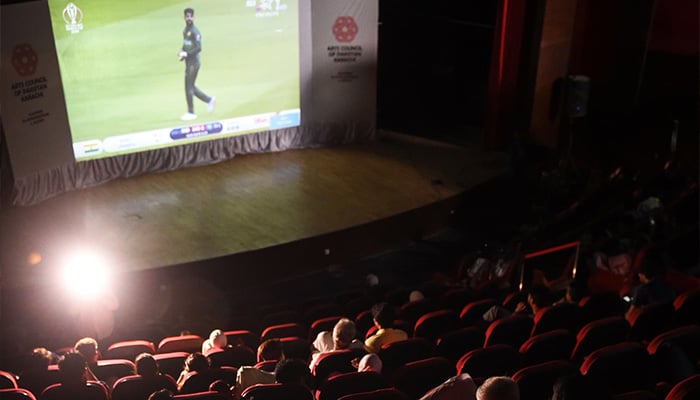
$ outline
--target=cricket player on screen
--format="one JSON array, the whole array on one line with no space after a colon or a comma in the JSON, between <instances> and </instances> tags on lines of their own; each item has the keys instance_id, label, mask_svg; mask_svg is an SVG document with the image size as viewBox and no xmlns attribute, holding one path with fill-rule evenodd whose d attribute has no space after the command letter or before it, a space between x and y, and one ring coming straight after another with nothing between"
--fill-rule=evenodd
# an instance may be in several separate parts
<instances>
[{"instance_id":1,"label":"cricket player on screen","mask_svg":"<svg viewBox=\"0 0 700 400\"><path fill-rule=\"evenodd\" d=\"M184 10L184 18L186 25L183 31L183 44L179 56L179 61L185 61L186 66L185 73L185 89L188 112L181 116L181 120L186 121L193 120L197 117L194 111L193 96L194 96L206 103L209 112L213 111L215 103L215 97L207 95L196 86L195 83L200 67L201 35L198 29L194 24L194 11L191 7Z\"/></svg>"}]
</instances>

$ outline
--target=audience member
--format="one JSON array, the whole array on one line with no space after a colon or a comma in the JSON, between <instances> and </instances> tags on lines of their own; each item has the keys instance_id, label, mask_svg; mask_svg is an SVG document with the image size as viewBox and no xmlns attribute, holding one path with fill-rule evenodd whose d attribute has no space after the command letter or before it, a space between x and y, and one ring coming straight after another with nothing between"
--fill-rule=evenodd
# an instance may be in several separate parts
<instances>
[{"instance_id":1,"label":"audience member","mask_svg":"<svg viewBox=\"0 0 700 400\"><path fill-rule=\"evenodd\" d=\"M226 348L228 343L226 336L222 330L216 329L211 332L209 338L202 343L202 354L207 355L208 352L213 349L222 349Z\"/></svg>"},{"instance_id":2,"label":"audience member","mask_svg":"<svg viewBox=\"0 0 700 400\"><path fill-rule=\"evenodd\" d=\"M495 305L485 312L482 318L486 321L490 322L514 314L520 314L533 316L541 309L550 305L550 293L548 287L541 285L533 285L528 292L527 302L519 302L516 306L513 312L499 305Z\"/></svg>"},{"instance_id":3,"label":"audience member","mask_svg":"<svg viewBox=\"0 0 700 400\"><path fill-rule=\"evenodd\" d=\"M88 384L86 377L87 364L85 359L80 353L74 352L70 352L63 356L58 365L61 373L61 382L60 386L49 387L41 395L41 400L72 400L86 398L107 398L107 392L105 387L100 383L96 383Z\"/></svg>"},{"instance_id":4,"label":"audience member","mask_svg":"<svg viewBox=\"0 0 700 400\"><path fill-rule=\"evenodd\" d=\"M477 400L519 400L520 398L518 385L512 378L505 376L489 377L477 390L476 395Z\"/></svg>"},{"instance_id":5,"label":"audience member","mask_svg":"<svg viewBox=\"0 0 700 400\"><path fill-rule=\"evenodd\" d=\"M173 393L165 389L161 389L152 393L148 398L148 400L172 400L173 398Z\"/></svg>"},{"instance_id":6,"label":"audience member","mask_svg":"<svg viewBox=\"0 0 700 400\"><path fill-rule=\"evenodd\" d=\"M87 367L85 373L86 380L98 381L99 380L92 370L96 368L99 357L99 350L97 341L93 338L89 337L85 337L77 341L74 347L74 350L82 355L87 363Z\"/></svg>"},{"instance_id":7,"label":"audience member","mask_svg":"<svg viewBox=\"0 0 700 400\"><path fill-rule=\"evenodd\" d=\"M638 270L638 275L641 285L636 288L630 302L630 306L626 313L626 318L629 320L637 315L643 306L651 304L660 304L673 302L675 298L675 293L672 287L664 280L665 266L662 256L657 251L649 251L646 255Z\"/></svg>"},{"instance_id":8,"label":"audience member","mask_svg":"<svg viewBox=\"0 0 700 400\"><path fill-rule=\"evenodd\" d=\"M364 346L367 351L371 353L378 353L383 345L408 339L407 333L402 330L393 328L395 317L395 312L392 306L387 303L377 303L372 308L373 321L378 330L375 334L365 340Z\"/></svg>"},{"instance_id":9,"label":"audience member","mask_svg":"<svg viewBox=\"0 0 700 400\"><path fill-rule=\"evenodd\" d=\"M470 375L466 373L451 378L433 389L429 390L420 400L476 400L477 387Z\"/></svg>"},{"instance_id":10,"label":"audience member","mask_svg":"<svg viewBox=\"0 0 700 400\"><path fill-rule=\"evenodd\" d=\"M166 389L172 392L177 391L177 386L173 379L161 373L157 362L151 354L147 353L141 353L135 358L136 374L142 376L146 385L153 391L160 389Z\"/></svg>"},{"instance_id":11,"label":"audience member","mask_svg":"<svg viewBox=\"0 0 700 400\"><path fill-rule=\"evenodd\" d=\"M350 349L350 350L363 348L362 342L356 339L356 328L354 322L346 318L341 318L335 325L332 333L325 331L319 333L313 344L313 352L310 367L313 368L320 355L326 353L334 351Z\"/></svg>"},{"instance_id":12,"label":"audience member","mask_svg":"<svg viewBox=\"0 0 700 400\"><path fill-rule=\"evenodd\" d=\"M202 374L208 372L210 366L209 361L202 353L197 352L191 354L186 358L184 367L178 378L177 383L177 387L178 391L182 391L183 386L188 378L194 373Z\"/></svg>"},{"instance_id":13,"label":"audience member","mask_svg":"<svg viewBox=\"0 0 700 400\"><path fill-rule=\"evenodd\" d=\"M283 360L285 357L284 351L282 343L279 338L273 338L265 341L258 346L257 353L257 362L276 360L276 361Z\"/></svg>"},{"instance_id":14,"label":"audience member","mask_svg":"<svg viewBox=\"0 0 700 400\"><path fill-rule=\"evenodd\" d=\"M34 349L28 358L24 369L21 373L18 383L20 387L25 388L34 394L38 398L43 390L50 384L55 383L52 379L48 369L53 359L53 353L45 348L40 347Z\"/></svg>"}]
</instances>

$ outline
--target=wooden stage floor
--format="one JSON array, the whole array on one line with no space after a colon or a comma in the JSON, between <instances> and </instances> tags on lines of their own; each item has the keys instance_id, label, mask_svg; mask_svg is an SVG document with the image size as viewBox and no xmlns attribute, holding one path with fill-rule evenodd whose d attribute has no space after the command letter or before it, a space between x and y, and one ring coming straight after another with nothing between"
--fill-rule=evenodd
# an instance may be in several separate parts
<instances>
[{"instance_id":1,"label":"wooden stage floor","mask_svg":"<svg viewBox=\"0 0 700 400\"><path fill-rule=\"evenodd\" d=\"M383 132L377 141L370 143L239 156L219 164L119 180L94 188L67 193L34 206L0 209L1 259L4 284L21 284L57 267L68 253L81 249L102 253L122 273L180 265L259 251L276 246L288 245L343 232L380 221L390 221L396 227L378 231L381 237L366 237L368 231L356 229L355 234L378 246L389 236L406 234L407 225L398 223L396 217L455 198L469 189L504 172L507 162L503 154L485 154L479 145L460 147L399 134ZM341 262L345 254L361 255L362 251L353 252L350 236L327 237L310 251L333 262ZM31 253L41 254L41 262L32 266L28 259ZM446 215L452 211L448 205L436 212Z\"/></svg>"}]
</instances>

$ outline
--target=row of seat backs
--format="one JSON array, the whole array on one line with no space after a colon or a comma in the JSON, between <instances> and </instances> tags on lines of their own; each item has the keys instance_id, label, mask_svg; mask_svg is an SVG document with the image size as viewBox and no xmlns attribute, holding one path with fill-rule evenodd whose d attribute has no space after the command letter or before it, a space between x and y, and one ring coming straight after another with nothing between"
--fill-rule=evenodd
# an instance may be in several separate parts
<instances>
[{"instance_id":1,"label":"row of seat backs","mask_svg":"<svg viewBox=\"0 0 700 400\"><path fill-rule=\"evenodd\" d=\"M482 315L491 307L501 305L508 309L513 309L516 303L524 300L524 293L515 291L509 295L500 303L493 299L483 299L470 302L463 306L455 317L456 309L436 309L436 303L426 299L405 304L403 308L408 311L399 314L397 321L400 327L414 337L424 337L432 340L457 327L483 323ZM581 299L578 309L568 303L546 308L537 312L530 332L530 336L556 329L568 329L574 332L588 322L606 317L622 315L626 306L616 293L601 293ZM677 296L672 308L661 306L646 316L642 315L633 332L638 331L639 339L649 339L670 326L681 326L694 323L700 323L700 291L691 291ZM312 342L319 332L332 330L333 325L344 315L336 314L324 316L314 321L308 328L302 323L291 320L266 327L259 336L248 330L233 330L225 332L230 344L243 345L255 350L259 343L270 338L292 337L307 338ZM114 343L108 347L104 357L109 359L122 358L132 360L140 353L167 353L179 351L191 353L200 350L204 339L197 335L181 335L163 338L157 346L147 340L131 340ZM358 334L358 338L362 339L372 332L373 323L370 310L364 310L355 317ZM466 290L457 289L465 297Z\"/></svg>"}]
</instances>

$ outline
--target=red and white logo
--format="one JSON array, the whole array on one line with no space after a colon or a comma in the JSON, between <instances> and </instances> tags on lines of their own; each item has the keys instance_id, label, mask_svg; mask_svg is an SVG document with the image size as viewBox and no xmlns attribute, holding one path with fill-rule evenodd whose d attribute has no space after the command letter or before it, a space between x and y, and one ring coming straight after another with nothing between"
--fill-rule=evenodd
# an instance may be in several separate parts
<instances>
[{"instance_id":1,"label":"red and white logo","mask_svg":"<svg viewBox=\"0 0 700 400\"><path fill-rule=\"evenodd\" d=\"M355 38L359 30L357 25L353 17L349 16L341 16L336 19L332 29L333 34L338 42L343 43L347 43L352 42Z\"/></svg>"},{"instance_id":2,"label":"red and white logo","mask_svg":"<svg viewBox=\"0 0 700 400\"><path fill-rule=\"evenodd\" d=\"M17 73L21 76L27 76L35 73L38 62L38 56L30 44L26 43L15 45L12 55L12 64Z\"/></svg>"}]
</instances>

